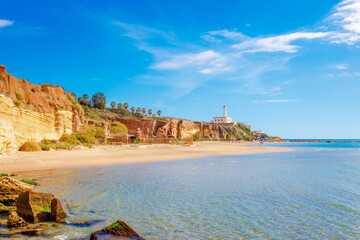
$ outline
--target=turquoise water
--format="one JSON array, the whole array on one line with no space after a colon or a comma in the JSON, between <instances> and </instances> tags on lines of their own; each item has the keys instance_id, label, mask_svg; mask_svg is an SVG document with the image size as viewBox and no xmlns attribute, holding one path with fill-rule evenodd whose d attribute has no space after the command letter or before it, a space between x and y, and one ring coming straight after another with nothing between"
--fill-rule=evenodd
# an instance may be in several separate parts
<instances>
[{"instance_id":1,"label":"turquoise water","mask_svg":"<svg viewBox=\"0 0 360 240\"><path fill-rule=\"evenodd\" d=\"M216 157L93 168L82 168L78 173L58 174L39 178L41 185L36 190L52 193L61 199L69 215L68 221L106 220L91 227L76 227L68 225L62 225L50 231L48 237L55 239L71 239L77 237L84 237L118 219L124 220L146 239L360 239L360 148L328 148L316 146L308 147L297 147L292 145L298 151L285 153Z\"/></svg>"},{"instance_id":2,"label":"turquoise water","mask_svg":"<svg viewBox=\"0 0 360 240\"><path fill-rule=\"evenodd\" d=\"M360 149L360 142L329 142L331 143L323 142L312 142L308 143L304 142L299 143L293 142L289 142L287 143L283 143L279 146L287 147L304 148L342 148L346 149L351 148L356 148Z\"/></svg>"}]
</instances>

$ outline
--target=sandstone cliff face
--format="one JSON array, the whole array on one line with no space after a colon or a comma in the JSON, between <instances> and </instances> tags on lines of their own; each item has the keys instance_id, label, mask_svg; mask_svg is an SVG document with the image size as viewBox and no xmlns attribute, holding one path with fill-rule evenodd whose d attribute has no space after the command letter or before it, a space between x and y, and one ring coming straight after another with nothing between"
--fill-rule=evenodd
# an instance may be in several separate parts
<instances>
[{"instance_id":1,"label":"sandstone cliff face","mask_svg":"<svg viewBox=\"0 0 360 240\"><path fill-rule=\"evenodd\" d=\"M14 100L19 103L19 107L22 107L31 110L43 112L48 112L52 113L55 107L62 110L72 111L72 105L66 96L65 90L59 87L41 86L33 84L25 80L16 78L12 75L7 73L5 66L0 65L0 93Z\"/></svg>"},{"instance_id":2,"label":"sandstone cliff face","mask_svg":"<svg viewBox=\"0 0 360 240\"><path fill-rule=\"evenodd\" d=\"M129 135L130 134L136 134L138 129L139 127L141 131L141 135L145 138L149 138L153 137L153 134L155 130L156 123L157 122L151 119L142 118L130 117L115 117L117 118L112 118L108 120L119 122L123 124L127 127Z\"/></svg>"},{"instance_id":3,"label":"sandstone cliff face","mask_svg":"<svg viewBox=\"0 0 360 240\"><path fill-rule=\"evenodd\" d=\"M225 139L229 134L234 139L241 139L247 136L245 132L238 128L233 126L223 126L205 122L199 122L188 120L172 118L168 118L164 121L159 121L151 119L144 118L126 117L114 117L107 120L113 121L117 121L123 123L128 129L129 134L136 134L142 137L145 141L152 138L157 138L161 139L166 138L183 140L188 139L192 139L196 135L202 139L207 140L218 140Z\"/></svg>"},{"instance_id":4,"label":"sandstone cliff face","mask_svg":"<svg viewBox=\"0 0 360 240\"><path fill-rule=\"evenodd\" d=\"M15 78L11 75L6 73L6 68L0 65L0 154L15 152L25 142L30 140L39 141L43 139L57 140L65 133L71 134L74 128L78 128L81 124L76 110L72 111L72 104L68 99L65 91L61 88L43 87L29 83L25 80Z\"/></svg>"}]
</instances>

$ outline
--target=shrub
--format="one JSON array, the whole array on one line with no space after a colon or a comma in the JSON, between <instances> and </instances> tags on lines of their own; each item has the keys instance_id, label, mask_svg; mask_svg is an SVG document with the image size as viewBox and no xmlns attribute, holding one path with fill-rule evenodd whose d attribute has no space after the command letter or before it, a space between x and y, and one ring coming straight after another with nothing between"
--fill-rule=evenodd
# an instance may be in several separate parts
<instances>
[{"instance_id":1,"label":"shrub","mask_svg":"<svg viewBox=\"0 0 360 240\"><path fill-rule=\"evenodd\" d=\"M240 129L243 130L246 134L251 135L251 133L250 129L243 125L239 123L240 124L235 125Z\"/></svg>"},{"instance_id":2,"label":"shrub","mask_svg":"<svg viewBox=\"0 0 360 240\"><path fill-rule=\"evenodd\" d=\"M269 137L265 134L261 134L260 138L264 139Z\"/></svg>"},{"instance_id":3,"label":"shrub","mask_svg":"<svg viewBox=\"0 0 360 240\"><path fill-rule=\"evenodd\" d=\"M8 174L6 173L1 173L0 175L3 176L8 176Z\"/></svg>"},{"instance_id":4,"label":"shrub","mask_svg":"<svg viewBox=\"0 0 360 240\"><path fill-rule=\"evenodd\" d=\"M17 99L16 99L14 100L13 101L14 105L17 107L21 107L23 102Z\"/></svg>"},{"instance_id":5,"label":"shrub","mask_svg":"<svg viewBox=\"0 0 360 240\"><path fill-rule=\"evenodd\" d=\"M106 136L103 128L92 126L85 126L81 128L80 128L79 132L73 133L72 135L76 137L79 142L84 145L94 144L100 141L102 142L104 141Z\"/></svg>"},{"instance_id":6,"label":"shrub","mask_svg":"<svg viewBox=\"0 0 360 240\"><path fill-rule=\"evenodd\" d=\"M68 134L63 134L61 138L60 137L59 141L66 143L70 145L80 145L81 143L77 138L75 135L75 134L70 135Z\"/></svg>"},{"instance_id":7,"label":"shrub","mask_svg":"<svg viewBox=\"0 0 360 240\"><path fill-rule=\"evenodd\" d=\"M54 87L54 85L52 84L43 83L42 85L41 83L41 87Z\"/></svg>"},{"instance_id":8,"label":"shrub","mask_svg":"<svg viewBox=\"0 0 360 240\"><path fill-rule=\"evenodd\" d=\"M39 143L42 145L50 145L56 141L52 140L44 139Z\"/></svg>"},{"instance_id":9,"label":"shrub","mask_svg":"<svg viewBox=\"0 0 360 240\"><path fill-rule=\"evenodd\" d=\"M230 134L226 134L225 139L225 140L230 141L231 139L231 138Z\"/></svg>"},{"instance_id":10,"label":"shrub","mask_svg":"<svg viewBox=\"0 0 360 240\"><path fill-rule=\"evenodd\" d=\"M53 147L50 145L42 145L41 148L43 151L48 151Z\"/></svg>"},{"instance_id":11,"label":"shrub","mask_svg":"<svg viewBox=\"0 0 360 240\"><path fill-rule=\"evenodd\" d=\"M126 126L123 124L119 122L112 122L111 124L110 133L113 134L128 134L128 130Z\"/></svg>"},{"instance_id":12,"label":"shrub","mask_svg":"<svg viewBox=\"0 0 360 240\"><path fill-rule=\"evenodd\" d=\"M39 184L37 182L32 180L22 179L21 182L36 186Z\"/></svg>"},{"instance_id":13,"label":"shrub","mask_svg":"<svg viewBox=\"0 0 360 240\"><path fill-rule=\"evenodd\" d=\"M29 142L25 142L19 149L19 151L32 152L38 151L42 151L41 147L40 146L37 142L31 141L27 141Z\"/></svg>"},{"instance_id":14,"label":"shrub","mask_svg":"<svg viewBox=\"0 0 360 240\"><path fill-rule=\"evenodd\" d=\"M17 100L22 101L23 101L24 98L23 98L22 94L18 91L16 89L16 96Z\"/></svg>"},{"instance_id":15,"label":"shrub","mask_svg":"<svg viewBox=\"0 0 360 240\"><path fill-rule=\"evenodd\" d=\"M193 135L193 140L196 141L200 141L201 140L201 136L197 133Z\"/></svg>"}]
</instances>

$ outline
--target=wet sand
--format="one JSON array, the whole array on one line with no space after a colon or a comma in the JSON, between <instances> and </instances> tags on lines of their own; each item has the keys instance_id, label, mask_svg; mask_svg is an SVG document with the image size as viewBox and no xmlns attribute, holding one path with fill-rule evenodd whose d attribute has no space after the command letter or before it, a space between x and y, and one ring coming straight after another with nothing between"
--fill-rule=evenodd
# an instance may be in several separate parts
<instances>
[{"instance_id":1,"label":"wet sand","mask_svg":"<svg viewBox=\"0 0 360 240\"><path fill-rule=\"evenodd\" d=\"M148 145L114 145L98 146L91 149L85 148L78 150L65 150L41 152L17 152L14 154L0 158L0 172L11 173L17 173L21 172L47 170L63 168L81 167L101 165L106 165L126 163L147 162L161 161L191 158L198 158L211 156L228 155L254 154L263 153L287 152L292 150L287 148L273 147L253 146L253 143L209 142L198 142L191 146L177 145L164 145L160 144Z\"/></svg>"}]
</instances>

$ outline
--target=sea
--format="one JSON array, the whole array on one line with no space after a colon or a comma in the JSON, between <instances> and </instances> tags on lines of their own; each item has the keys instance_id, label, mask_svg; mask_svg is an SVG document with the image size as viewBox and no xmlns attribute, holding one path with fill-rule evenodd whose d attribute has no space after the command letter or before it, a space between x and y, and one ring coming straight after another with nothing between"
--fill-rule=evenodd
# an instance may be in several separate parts
<instances>
[{"instance_id":1,"label":"sea","mask_svg":"<svg viewBox=\"0 0 360 240\"><path fill-rule=\"evenodd\" d=\"M67 224L53 225L43 237L51 239L72 239L85 237L119 219L127 223L143 237L150 240L161 239L360 239L360 143L328 143L286 143L263 145L290 148L296 151L277 153L210 157L147 163L127 164L86 168L79 168L75 171L61 172L40 176L38 180L41 184L34 190L52 193L61 200L68 214ZM81 223L85 221L92 222L91 227Z\"/></svg>"}]
</instances>

